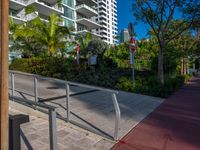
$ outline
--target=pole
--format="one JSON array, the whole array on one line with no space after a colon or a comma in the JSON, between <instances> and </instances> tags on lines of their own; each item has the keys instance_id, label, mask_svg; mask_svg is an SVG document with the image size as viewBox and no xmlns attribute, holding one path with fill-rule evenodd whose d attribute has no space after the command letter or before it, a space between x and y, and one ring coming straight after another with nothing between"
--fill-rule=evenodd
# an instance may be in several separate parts
<instances>
[{"instance_id":1,"label":"pole","mask_svg":"<svg viewBox=\"0 0 200 150\"><path fill-rule=\"evenodd\" d=\"M135 87L135 80L134 65L134 56L135 46L135 42L136 42L133 36L134 36L134 30L133 23L129 23L128 27L128 31L130 36L130 58L131 58L130 62L132 69L132 73L133 87Z\"/></svg>"},{"instance_id":2,"label":"pole","mask_svg":"<svg viewBox=\"0 0 200 150\"><path fill-rule=\"evenodd\" d=\"M134 63L134 53L135 52L131 51L132 55L132 75L133 87L135 87L135 76Z\"/></svg>"},{"instance_id":3,"label":"pole","mask_svg":"<svg viewBox=\"0 0 200 150\"><path fill-rule=\"evenodd\" d=\"M8 150L8 19L9 5L9 1L7 0L0 0L0 149L3 150Z\"/></svg>"},{"instance_id":4,"label":"pole","mask_svg":"<svg viewBox=\"0 0 200 150\"><path fill-rule=\"evenodd\" d=\"M134 37L131 37L130 42L130 62L132 69L132 75L133 87L135 87L135 77L134 64L134 57L135 45L135 41Z\"/></svg>"}]
</instances>

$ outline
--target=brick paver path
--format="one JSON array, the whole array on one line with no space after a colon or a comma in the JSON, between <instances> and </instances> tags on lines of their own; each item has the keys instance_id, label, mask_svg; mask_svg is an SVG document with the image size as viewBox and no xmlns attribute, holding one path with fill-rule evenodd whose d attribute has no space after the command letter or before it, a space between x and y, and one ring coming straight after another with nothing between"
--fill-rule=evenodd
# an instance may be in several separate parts
<instances>
[{"instance_id":1,"label":"brick paver path","mask_svg":"<svg viewBox=\"0 0 200 150\"><path fill-rule=\"evenodd\" d=\"M49 144L49 123L46 117L44 118L38 117L38 112L28 108L25 108L24 106L10 102L12 105L9 109L9 114L15 115L16 114L28 114L30 118L30 122L21 125L21 150L50 150ZM59 123L57 119L57 150L107 150L111 148L114 144L114 142L107 140L106 140L99 136L97 136L89 132L86 132L82 130L75 128L72 126L66 124L60 123ZM32 114L29 114L25 112L24 111L25 110ZM17 109L15 109L16 104L17 105L18 105ZM19 111L20 108L22 111Z\"/></svg>"},{"instance_id":2,"label":"brick paver path","mask_svg":"<svg viewBox=\"0 0 200 150\"><path fill-rule=\"evenodd\" d=\"M190 82L175 93L170 97L162 104L152 113L135 128L117 144L113 148L113 150L200 150L200 76L193 78Z\"/></svg>"}]
</instances>

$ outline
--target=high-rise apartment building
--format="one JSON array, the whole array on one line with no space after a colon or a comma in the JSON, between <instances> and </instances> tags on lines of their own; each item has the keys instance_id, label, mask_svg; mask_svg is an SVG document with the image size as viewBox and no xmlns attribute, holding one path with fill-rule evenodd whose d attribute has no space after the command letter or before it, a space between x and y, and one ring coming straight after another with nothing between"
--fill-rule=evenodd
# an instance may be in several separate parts
<instances>
[{"instance_id":1,"label":"high-rise apartment building","mask_svg":"<svg viewBox=\"0 0 200 150\"><path fill-rule=\"evenodd\" d=\"M128 30L129 29L123 29L120 34L120 43L122 43L126 42L130 40L130 36Z\"/></svg>"},{"instance_id":2,"label":"high-rise apartment building","mask_svg":"<svg viewBox=\"0 0 200 150\"><path fill-rule=\"evenodd\" d=\"M99 29L97 29L97 33L98 33L102 36L102 40L110 44L115 44L117 41L117 0L97 0L98 4L97 10L98 12L98 18L97 16L96 20L101 26L101 28Z\"/></svg>"},{"instance_id":3,"label":"high-rise apartment building","mask_svg":"<svg viewBox=\"0 0 200 150\"><path fill-rule=\"evenodd\" d=\"M58 0L10 0L10 15L16 23L22 23L32 19L38 16L43 20L47 21L51 13L59 15L63 18L63 26L73 26L75 29L75 33L83 33L90 32L95 37L100 38L106 42L113 45L116 41L117 29L117 5L116 0L62 0L62 4L58 4ZM34 6L36 12L28 15L26 15L25 8L28 6Z\"/></svg>"},{"instance_id":4,"label":"high-rise apartment building","mask_svg":"<svg viewBox=\"0 0 200 150\"><path fill-rule=\"evenodd\" d=\"M44 20L48 20L48 18L52 12L53 13L59 15L63 14L64 10L63 11L63 7L59 7L57 0L9 0L10 4L9 6L10 10L9 11L10 15L16 23L21 23L32 19L36 17L34 16L40 16L40 18ZM31 15L26 15L25 7L30 5L35 9L35 13L29 14Z\"/></svg>"}]
</instances>

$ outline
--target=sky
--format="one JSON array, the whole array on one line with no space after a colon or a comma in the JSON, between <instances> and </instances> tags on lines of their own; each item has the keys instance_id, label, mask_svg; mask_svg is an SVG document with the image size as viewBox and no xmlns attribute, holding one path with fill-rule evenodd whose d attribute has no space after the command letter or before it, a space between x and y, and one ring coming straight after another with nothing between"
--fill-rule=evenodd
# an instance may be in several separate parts
<instances>
[{"instance_id":1,"label":"sky","mask_svg":"<svg viewBox=\"0 0 200 150\"><path fill-rule=\"evenodd\" d=\"M133 12L131 12L131 0L117 0L118 6L118 34L120 34L121 30L124 28L128 28L128 26L129 22L130 22L134 23L135 21L133 14ZM136 34L137 35L136 38L139 39L147 37L146 32L147 34L148 27L147 25L141 22L140 22L135 26L134 26Z\"/></svg>"}]
</instances>

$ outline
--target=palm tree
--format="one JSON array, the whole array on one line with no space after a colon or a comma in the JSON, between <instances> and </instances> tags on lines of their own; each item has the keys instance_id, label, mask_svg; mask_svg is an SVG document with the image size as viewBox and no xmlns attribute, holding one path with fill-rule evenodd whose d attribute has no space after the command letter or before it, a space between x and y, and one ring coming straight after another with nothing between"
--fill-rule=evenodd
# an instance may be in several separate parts
<instances>
[{"instance_id":1,"label":"palm tree","mask_svg":"<svg viewBox=\"0 0 200 150\"><path fill-rule=\"evenodd\" d=\"M48 55L52 56L56 54L57 53L59 49L63 49L64 48L68 38L70 35L70 30L69 28L65 26L61 26L60 24L62 21L62 19L54 14L51 14L48 22L43 21L38 17L33 20L30 21L23 25L17 27L17 28L13 34L15 40L20 39L31 39L33 43L37 44L35 45L40 45L42 50L46 51Z\"/></svg>"},{"instance_id":2,"label":"palm tree","mask_svg":"<svg viewBox=\"0 0 200 150\"><path fill-rule=\"evenodd\" d=\"M89 43L92 39L92 37L91 33L87 32L86 34L77 34L76 37L76 41L77 39L79 46L80 44L80 51L83 56L86 57L87 52L86 54L86 48L87 48Z\"/></svg>"}]
</instances>

